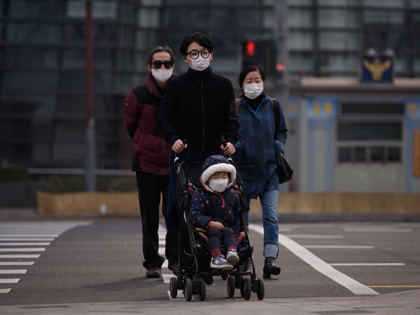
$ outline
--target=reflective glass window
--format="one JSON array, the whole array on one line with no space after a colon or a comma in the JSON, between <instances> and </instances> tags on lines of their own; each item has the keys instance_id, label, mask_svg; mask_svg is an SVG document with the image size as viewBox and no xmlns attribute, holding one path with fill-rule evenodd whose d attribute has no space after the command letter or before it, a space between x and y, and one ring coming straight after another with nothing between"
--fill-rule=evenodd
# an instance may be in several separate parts
<instances>
[{"instance_id":1,"label":"reflective glass window","mask_svg":"<svg viewBox=\"0 0 420 315\"><path fill-rule=\"evenodd\" d=\"M121 32L117 33L117 27L113 25L101 24L96 24L94 27L94 44L105 44L114 45L118 42L131 45L133 44L133 34L131 34L135 31L129 28L130 32L128 35L125 29L123 33L123 27L120 27Z\"/></svg>"},{"instance_id":2,"label":"reflective glass window","mask_svg":"<svg viewBox=\"0 0 420 315\"><path fill-rule=\"evenodd\" d=\"M14 43L51 43L56 44L61 42L61 25L51 24L27 23L9 23L6 31L7 41Z\"/></svg>"},{"instance_id":3,"label":"reflective glass window","mask_svg":"<svg viewBox=\"0 0 420 315\"><path fill-rule=\"evenodd\" d=\"M360 4L359 1L360 0L318 0L318 5L323 6L357 6Z\"/></svg>"},{"instance_id":4,"label":"reflective glass window","mask_svg":"<svg viewBox=\"0 0 420 315\"><path fill-rule=\"evenodd\" d=\"M370 147L370 161L373 162L384 162L385 160L385 155L384 157L385 151L385 147Z\"/></svg>"},{"instance_id":5,"label":"reflective glass window","mask_svg":"<svg viewBox=\"0 0 420 315\"><path fill-rule=\"evenodd\" d=\"M60 89L67 90L81 90L81 91L85 90L86 86L86 81L85 72L80 71L82 72L62 72L60 76Z\"/></svg>"},{"instance_id":6,"label":"reflective glass window","mask_svg":"<svg viewBox=\"0 0 420 315\"><path fill-rule=\"evenodd\" d=\"M351 55L347 53L343 54L333 53L335 54L329 54L327 57L328 66L327 66L329 71L344 72L348 71L349 72L357 72L358 70L358 55L354 54L355 55Z\"/></svg>"},{"instance_id":7,"label":"reflective glass window","mask_svg":"<svg viewBox=\"0 0 420 315\"><path fill-rule=\"evenodd\" d=\"M361 22L360 20L360 16L358 11L348 10L342 9L344 10L334 9L319 9L318 12L318 23L319 27L343 28L353 28L360 27Z\"/></svg>"},{"instance_id":8,"label":"reflective glass window","mask_svg":"<svg viewBox=\"0 0 420 315\"><path fill-rule=\"evenodd\" d=\"M296 27L294 28L307 27L313 27L313 14L311 10L306 9L302 9L290 8L288 11L288 15L289 19L288 21L291 28Z\"/></svg>"},{"instance_id":9,"label":"reflective glass window","mask_svg":"<svg viewBox=\"0 0 420 315\"><path fill-rule=\"evenodd\" d=\"M288 48L292 50L313 50L314 46L313 39L313 34L312 32L308 32L296 31L291 30L288 39Z\"/></svg>"},{"instance_id":10,"label":"reflective glass window","mask_svg":"<svg viewBox=\"0 0 420 315\"><path fill-rule=\"evenodd\" d=\"M387 154L387 161L392 162L400 162L401 160L401 148L399 147L388 147Z\"/></svg>"},{"instance_id":11,"label":"reflective glass window","mask_svg":"<svg viewBox=\"0 0 420 315\"><path fill-rule=\"evenodd\" d=\"M160 26L160 13L159 15L160 10L159 9L151 8L143 8L139 10L138 15L138 22L139 26L144 27L156 27Z\"/></svg>"},{"instance_id":12,"label":"reflective glass window","mask_svg":"<svg viewBox=\"0 0 420 315\"><path fill-rule=\"evenodd\" d=\"M354 150L354 161L357 162L366 162L366 147L355 147Z\"/></svg>"},{"instance_id":13,"label":"reflective glass window","mask_svg":"<svg viewBox=\"0 0 420 315\"><path fill-rule=\"evenodd\" d=\"M413 8L420 8L420 0L410 0L410 6Z\"/></svg>"},{"instance_id":14,"label":"reflective glass window","mask_svg":"<svg viewBox=\"0 0 420 315\"><path fill-rule=\"evenodd\" d=\"M64 96L58 96L57 99L57 114L72 114L72 115L76 114L85 115L86 111L86 98L83 96L73 96L68 95Z\"/></svg>"},{"instance_id":15,"label":"reflective glass window","mask_svg":"<svg viewBox=\"0 0 420 315\"><path fill-rule=\"evenodd\" d=\"M364 21L366 24L377 25L402 25L404 22L406 15L407 14L403 11L395 11L375 10L367 10L363 11L363 17Z\"/></svg>"},{"instance_id":16,"label":"reflective glass window","mask_svg":"<svg viewBox=\"0 0 420 315\"><path fill-rule=\"evenodd\" d=\"M20 66L32 67L36 67L53 68L58 66L58 51L54 49L40 48L13 47L7 47L5 50L5 64L9 66L22 67Z\"/></svg>"},{"instance_id":17,"label":"reflective glass window","mask_svg":"<svg viewBox=\"0 0 420 315\"><path fill-rule=\"evenodd\" d=\"M402 122L339 122L338 124L338 140L345 140L343 141L352 140L402 140Z\"/></svg>"},{"instance_id":18,"label":"reflective glass window","mask_svg":"<svg viewBox=\"0 0 420 315\"><path fill-rule=\"evenodd\" d=\"M367 31L365 34L366 38L367 46L375 49L379 51L387 49L391 49L397 51L404 49L411 49L412 46L409 34L402 32L390 32L392 31L385 32L381 32ZM413 41L413 44L416 45L420 41Z\"/></svg>"},{"instance_id":19,"label":"reflective glass window","mask_svg":"<svg viewBox=\"0 0 420 315\"><path fill-rule=\"evenodd\" d=\"M82 49L64 49L62 53L62 67L66 69L71 69L84 68L85 66L85 51Z\"/></svg>"},{"instance_id":20,"label":"reflective glass window","mask_svg":"<svg viewBox=\"0 0 420 315\"><path fill-rule=\"evenodd\" d=\"M319 45L321 49L332 50L362 50L364 46L363 45L363 35L360 33L349 32L327 31L321 31L319 35Z\"/></svg>"},{"instance_id":21,"label":"reflective glass window","mask_svg":"<svg viewBox=\"0 0 420 315\"><path fill-rule=\"evenodd\" d=\"M53 90L57 89L58 76L58 72L49 72L37 71L33 72L17 71L4 71L2 78L2 88L6 90L23 91L46 90Z\"/></svg>"},{"instance_id":22,"label":"reflective glass window","mask_svg":"<svg viewBox=\"0 0 420 315\"><path fill-rule=\"evenodd\" d=\"M92 17L95 19L100 19L115 20L117 16L118 12L118 1L102 0L97 0L92 2L93 3L92 8ZM68 0L66 8L66 16L70 18L85 18L86 5L85 1L75 0Z\"/></svg>"},{"instance_id":23,"label":"reflective glass window","mask_svg":"<svg viewBox=\"0 0 420 315\"><path fill-rule=\"evenodd\" d=\"M406 5L406 1L392 0L383 0L379 1L375 0L362 0L362 4L366 7L375 7L398 8L404 8Z\"/></svg>"},{"instance_id":24,"label":"reflective glass window","mask_svg":"<svg viewBox=\"0 0 420 315\"><path fill-rule=\"evenodd\" d=\"M49 0L13 0L9 2L9 16L15 18L34 18L57 19L63 17L63 7L64 3L63 1Z\"/></svg>"},{"instance_id":25,"label":"reflective glass window","mask_svg":"<svg viewBox=\"0 0 420 315\"><path fill-rule=\"evenodd\" d=\"M79 23L79 24L73 23L75 24L66 24L64 25L63 34L64 42L70 44L84 44L85 42L85 29L84 25Z\"/></svg>"},{"instance_id":26,"label":"reflective glass window","mask_svg":"<svg viewBox=\"0 0 420 315\"><path fill-rule=\"evenodd\" d=\"M95 49L94 52L94 65L95 69L108 68L112 68L114 65L113 51L109 49Z\"/></svg>"},{"instance_id":27,"label":"reflective glass window","mask_svg":"<svg viewBox=\"0 0 420 315\"><path fill-rule=\"evenodd\" d=\"M351 162L351 154L352 148L350 147L339 147L338 150L338 161L341 162Z\"/></svg>"},{"instance_id":28,"label":"reflective glass window","mask_svg":"<svg viewBox=\"0 0 420 315\"><path fill-rule=\"evenodd\" d=\"M221 26L222 25L225 27L234 27L236 22L235 21L233 11L234 13L234 10L222 9L210 9L209 22L210 20L209 26L213 28L216 28Z\"/></svg>"},{"instance_id":29,"label":"reflective glass window","mask_svg":"<svg viewBox=\"0 0 420 315\"><path fill-rule=\"evenodd\" d=\"M194 25L195 29L200 28L207 27L208 23L208 15L206 10L202 9L182 9L174 8L166 11L168 17L166 21L167 27L175 30L181 28L191 28L192 25Z\"/></svg>"},{"instance_id":30,"label":"reflective glass window","mask_svg":"<svg viewBox=\"0 0 420 315\"><path fill-rule=\"evenodd\" d=\"M288 63L288 67L289 71L292 71L296 72L300 71L311 72L314 70L314 59L312 54L293 53L289 55Z\"/></svg>"},{"instance_id":31,"label":"reflective glass window","mask_svg":"<svg viewBox=\"0 0 420 315\"><path fill-rule=\"evenodd\" d=\"M102 71L100 72L95 72L94 85L95 92L96 91L110 92L114 90L113 89L112 79L113 77L111 73Z\"/></svg>"},{"instance_id":32,"label":"reflective glass window","mask_svg":"<svg viewBox=\"0 0 420 315\"><path fill-rule=\"evenodd\" d=\"M126 69L133 69L134 65L135 65L134 58L134 53L135 52L131 51L120 50L116 52L117 56L117 68ZM146 62L144 59L144 63Z\"/></svg>"}]
</instances>

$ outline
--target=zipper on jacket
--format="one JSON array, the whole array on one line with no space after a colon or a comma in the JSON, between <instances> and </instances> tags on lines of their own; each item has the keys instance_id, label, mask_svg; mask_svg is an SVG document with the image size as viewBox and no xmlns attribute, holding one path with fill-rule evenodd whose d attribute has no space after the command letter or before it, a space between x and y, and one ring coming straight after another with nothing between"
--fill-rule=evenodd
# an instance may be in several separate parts
<instances>
[{"instance_id":1,"label":"zipper on jacket","mask_svg":"<svg viewBox=\"0 0 420 315\"><path fill-rule=\"evenodd\" d=\"M202 152L204 152L204 130L205 132L204 125L204 108L203 91L203 80L199 80L201 88L201 92L202 108L202 125L203 131L202 148Z\"/></svg>"}]
</instances>

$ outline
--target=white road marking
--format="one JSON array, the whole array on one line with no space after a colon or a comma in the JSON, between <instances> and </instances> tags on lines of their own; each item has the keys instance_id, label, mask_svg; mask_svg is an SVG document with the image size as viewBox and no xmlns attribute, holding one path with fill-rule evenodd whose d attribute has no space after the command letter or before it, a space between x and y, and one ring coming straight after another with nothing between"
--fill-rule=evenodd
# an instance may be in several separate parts
<instances>
[{"instance_id":1,"label":"white road marking","mask_svg":"<svg viewBox=\"0 0 420 315\"><path fill-rule=\"evenodd\" d=\"M339 239L343 238L343 235L284 235L290 238L299 238L303 239L305 238L314 239Z\"/></svg>"},{"instance_id":2,"label":"white road marking","mask_svg":"<svg viewBox=\"0 0 420 315\"><path fill-rule=\"evenodd\" d=\"M31 261L29 262L0 262L0 266L15 266L32 265L35 263Z\"/></svg>"},{"instance_id":3,"label":"white road marking","mask_svg":"<svg viewBox=\"0 0 420 315\"><path fill-rule=\"evenodd\" d=\"M159 255L165 256L165 248L159 247L158 254L159 252Z\"/></svg>"},{"instance_id":4,"label":"white road marking","mask_svg":"<svg viewBox=\"0 0 420 315\"><path fill-rule=\"evenodd\" d=\"M5 258L39 258L40 256L40 254L36 255L23 255L25 254L21 255L17 254L16 255L0 254L0 259Z\"/></svg>"},{"instance_id":5,"label":"white road marking","mask_svg":"<svg viewBox=\"0 0 420 315\"><path fill-rule=\"evenodd\" d=\"M335 266L405 266L405 264L403 263L330 263L330 265Z\"/></svg>"},{"instance_id":6,"label":"white road marking","mask_svg":"<svg viewBox=\"0 0 420 315\"><path fill-rule=\"evenodd\" d=\"M369 249L376 248L373 246L362 246L344 245L300 245L306 248L317 248L336 249Z\"/></svg>"},{"instance_id":7,"label":"white road marking","mask_svg":"<svg viewBox=\"0 0 420 315\"><path fill-rule=\"evenodd\" d=\"M34 252L45 251L46 248L0 248L0 252Z\"/></svg>"},{"instance_id":8,"label":"white road marking","mask_svg":"<svg viewBox=\"0 0 420 315\"><path fill-rule=\"evenodd\" d=\"M370 228L344 228L345 232L380 232L378 233L386 232L384 233L393 232L412 232L412 229L394 228L377 228L374 227Z\"/></svg>"},{"instance_id":9,"label":"white road marking","mask_svg":"<svg viewBox=\"0 0 420 315\"><path fill-rule=\"evenodd\" d=\"M10 292L11 289L10 288L8 289L0 289L0 295L2 293L6 293Z\"/></svg>"},{"instance_id":10,"label":"white road marking","mask_svg":"<svg viewBox=\"0 0 420 315\"><path fill-rule=\"evenodd\" d=\"M324 261L319 258L312 253L308 250L285 235L279 234L279 243L288 249L298 257L307 263L319 272L346 288L352 292L357 295L377 295L378 293L370 288L360 283L346 275L335 269ZM250 224L249 227L252 230L264 236L264 228L261 226Z\"/></svg>"},{"instance_id":11,"label":"white road marking","mask_svg":"<svg viewBox=\"0 0 420 315\"><path fill-rule=\"evenodd\" d=\"M0 284L11 283L18 283L20 279L16 278L18 279L14 278L16 279L0 279Z\"/></svg>"},{"instance_id":12,"label":"white road marking","mask_svg":"<svg viewBox=\"0 0 420 315\"><path fill-rule=\"evenodd\" d=\"M278 231L281 232L290 232L291 230L291 228L279 228Z\"/></svg>"},{"instance_id":13,"label":"white road marking","mask_svg":"<svg viewBox=\"0 0 420 315\"><path fill-rule=\"evenodd\" d=\"M0 246L47 246L51 244L50 242L36 242L24 243L17 242L13 243L0 243Z\"/></svg>"},{"instance_id":14,"label":"white road marking","mask_svg":"<svg viewBox=\"0 0 420 315\"><path fill-rule=\"evenodd\" d=\"M170 292L171 291L167 291L168 293L169 299L171 300L184 300L185 298L183 292L183 290L178 290L177 297L174 299L171 297ZM192 298L194 301L194 296Z\"/></svg>"},{"instance_id":15,"label":"white road marking","mask_svg":"<svg viewBox=\"0 0 420 315\"><path fill-rule=\"evenodd\" d=\"M172 278L176 278L176 276L172 274L162 274L162 276L164 283L170 283L170 279Z\"/></svg>"},{"instance_id":16,"label":"white road marking","mask_svg":"<svg viewBox=\"0 0 420 315\"><path fill-rule=\"evenodd\" d=\"M0 274L24 274L28 271L23 269L22 270L16 269L12 269L10 270L0 270Z\"/></svg>"},{"instance_id":17,"label":"white road marking","mask_svg":"<svg viewBox=\"0 0 420 315\"><path fill-rule=\"evenodd\" d=\"M24 238L31 237L42 237L55 238L59 236L59 234L4 234L0 234L0 238L5 237L9 238L16 237L26 237ZM1 230L0 232L1 233Z\"/></svg>"},{"instance_id":18,"label":"white road marking","mask_svg":"<svg viewBox=\"0 0 420 315\"><path fill-rule=\"evenodd\" d=\"M165 260L161 267L164 268L168 268L168 261L166 258Z\"/></svg>"},{"instance_id":19,"label":"white road marking","mask_svg":"<svg viewBox=\"0 0 420 315\"><path fill-rule=\"evenodd\" d=\"M9 237L7 238L0 238L0 241L50 241L50 242L54 241L55 238L27 238L13 237Z\"/></svg>"},{"instance_id":20,"label":"white road marking","mask_svg":"<svg viewBox=\"0 0 420 315\"><path fill-rule=\"evenodd\" d=\"M165 240L159 240L159 246L160 246L164 245L163 246L167 243L166 242Z\"/></svg>"}]
</instances>

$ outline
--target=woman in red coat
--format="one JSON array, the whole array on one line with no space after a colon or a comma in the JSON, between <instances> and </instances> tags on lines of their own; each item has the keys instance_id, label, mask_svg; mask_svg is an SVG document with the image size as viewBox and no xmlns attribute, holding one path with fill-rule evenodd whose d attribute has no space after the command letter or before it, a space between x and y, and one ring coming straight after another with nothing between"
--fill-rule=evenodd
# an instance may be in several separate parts
<instances>
[{"instance_id":1,"label":"woman in red coat","mask_svg":"<svg viewBox=\"0 0 420 315\"><path fill-rule=\"evenodd\" d=\"M125 121L128 132L133 141L133 155L132 170L136 172L139 201L142 221L144 266L147 270L146 277L151 278L159 278L161 274L161 267L165 259L158 254L159 244L158 230L159 224L159 206L161 193L163 197L162 207L166 224L167 217L167 202L169 171L169 154L172 147L162 138L157 124L159 119L162 102L168 80L175 76L173 72L175 61L172 50L168 47L159 47L152 50L147 56L147 67L150 72L145 83L133 89L126 98L125 109ZM168 260L168 267L175 273L178 267L177 230L168 230L166 237L166 249L165 253Z\"/></svg>"}]
</instances>

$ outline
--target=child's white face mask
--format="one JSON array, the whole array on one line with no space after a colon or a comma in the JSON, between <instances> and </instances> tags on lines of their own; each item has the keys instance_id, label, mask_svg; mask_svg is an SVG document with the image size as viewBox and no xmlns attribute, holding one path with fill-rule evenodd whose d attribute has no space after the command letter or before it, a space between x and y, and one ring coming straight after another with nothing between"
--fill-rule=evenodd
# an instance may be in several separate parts
<instances>
[{"instance_id":1,"label":"child's white face mask","mask_svg":"<svg viewBox=\"0 0 420 315\"><path fill-rule=\"evenodd\" d=\"M223 179L224 178L220 178L218 179L213 179L209 181L209 187L213 190L217 192L224 192L227 187L228 183L228 179L227 178Z\"/></svg>"}]
</instances>

